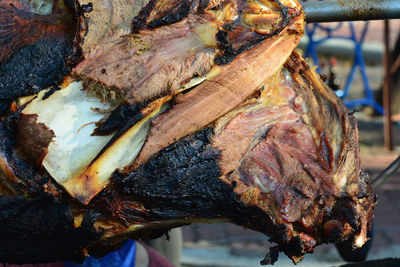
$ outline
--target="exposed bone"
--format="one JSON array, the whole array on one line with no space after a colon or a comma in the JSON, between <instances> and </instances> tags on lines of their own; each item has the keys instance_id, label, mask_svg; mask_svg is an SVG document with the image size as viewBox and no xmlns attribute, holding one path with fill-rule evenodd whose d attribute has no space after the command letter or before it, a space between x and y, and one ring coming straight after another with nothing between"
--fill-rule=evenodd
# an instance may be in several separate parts
<instances>
[{"instance_id":1,"label":"exposed bone","mask_svg":"<svg viewBox=\"0 0 400 267\"><path fill-rule=\"evenodd\" d=\"M98 99L90 96L83 90L82 83L73 81L66 87L44 100L42 99L46 91L42 91L23 111L24 114L38 114L38 120L54 131L55 136L48 149L48 153L44 159L43 164L46 169L58 183L64 184L70 179L85 168L97 155L112 137L112 135L106 136L91 136L95 127L94 123L103 118L103 115L93 111L93 108L105 109L110 107Z\"/></svg>"}]
</instances>

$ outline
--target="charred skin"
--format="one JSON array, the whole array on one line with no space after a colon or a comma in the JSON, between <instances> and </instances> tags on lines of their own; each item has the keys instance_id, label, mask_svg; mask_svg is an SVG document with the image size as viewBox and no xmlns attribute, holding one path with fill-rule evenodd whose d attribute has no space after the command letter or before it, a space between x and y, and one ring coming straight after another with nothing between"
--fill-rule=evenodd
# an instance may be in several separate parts
<instances>
[{"instance_id":1,"label":"charred skin","mask_svg":"<svg viewBox=\"0 0 400 267\"><path fill-rule=\"evenodd\" d=\"M290 73L290 81L296 80L298 87L294 92L300 96L310 90L314 95L327 94L330 100L318 99L335 110L337 122L343 131L343 138L338 159L334 159L332 153L319 153L318 146L311 152L314 163L308 159L284 157L285 148L275 148L275 154L267 156L272 150L264 144L279 142L280 135L276 133L282 126L278 121L269 126L273 128L262 132L250 151L244 152L241 163L233 168L226 163L224 157L227 152L218 141L229 129L228 124L222 131L213 124L195 133L191 134L162 150L132 173L114 172L111 183L86 206L81 206L68 196L50 178L45 182L46 188L55 188L55 192L36 192L31 200L15 196L2 197L4 207L1 211L1 218L6 218L11 212L28 214L30 209L36 210L38 206L27 204L36 201L47 201L49 207L60 205L64 207L52 210L55 219L47 222L54 233L46 231L49 241L37 243L36 247L48 251L48 243L60 241L59 228L66 229L65 247L75 248L71 254L49 253L39 259L35 253L21 255L4 248L4 260L16 259L16 262L50 261L68 258L81 261L86 254L100 256L114 248L127 237L136 239L154 237L173 227L204 221L227 221L267 234L278 246L278 250L283 251L296 262L300 261L305 253L312 252L314 247L321 243L336 242L355 236L362 238L370 226L374 201L368 177L360 170L358 158L350 159L358 153L355 120L347 115L347 110L316 76L297 56L293 55L282 73ZM20 229L8 240L7 248L18 246L23 250L26 236L36 223L32 223L29 227ZM282 172L280 186L268 194L261 188L270 188L277 181L263 162L272 162L280 161L276 171ZM301 151L303 146L310 146L304 139L312 133L290 137L290 133L295 133L294 128L285 139L286 143L302 139L297 145ZM343 186L338 186L332 178L335 173L350 177ZM288 168L284 164L300 165L293 174L285 174ZM336 137L319 135L321 139L325 139L331 150L335 150L330 143ZM11 228L22 223L4 219L3 224ZM8 156L8 162L18 162L16 152ZM232 138L247 139L243 132L237 132ZM337 162L337 166L332 168L325 164L331 161ZM324 170L327 174L313 173L311 169ZM246 105L254 105L259 99L253 98ZM72 236L84 235L73 241L67 240ZM297 131L304 126L295 121ZM36 169L30 174L42 177ZM318 105L305 113L313 114ZM316 165L306 167L303 160ZM262 184L253 184L257 180L264 179ZM22 221L25 215L13 217ZM343 168L347 164L354 165L354 168ZM13 145L9 142L8 151L13 150ZM301 85L312 86L303 89ZM37 183L38 177L30 183ZM348 163L339 158L347 158ZM250 169L247 164L254 164Z\"/></svg>"},{"instance_id":2,"label":"charred skin","mask_svg":"<svg viewBox=\"0 0 400 267\"><path fill-rule=\"evenodd\" d=\"M72 70L72 76L66 77L59 86L62 90L45 89L23 107L23 115L38 115L37 122L45 124L55 134L42 161L44 169L74 197L86 204L107 185L114 170L126 168L133 170L162 149L185 136L202 129L236 107L256 92L261 83L275 74L282 66L298 43L303 32L304 20L300 5L296 1L268 2L248 1L212 3L213 9L206 9L200 12L201 3L192 0L188 15L180 21L152 29L146 26L138 33L131 33L131 19L149 6L132 5L129 0L109 3L104 0L92 4L89 12L81 12L79 18L79 42L82 53L82 61ZM221 66L216 65L216 57L225 53L218 43L221 30L230 32L224 37L224 46L230 46L239 52L230 58L231 63ZM151 16L167 13L173 1L155 1ZM84 1L79 1L80 10L84 10L91 3ZM121 12L120 17L113 14L114 10ZM128 106L125 112L118 108ZM136 143L127 145L127 140Z\"/></svg>"},{"instance_id":3,"label":"charred skin","mask_svg":"<svg viewBox=\"0 0 400 267\"><path fill-rule=\"evenodd\" d=\"M375 199L367 176L360 168L356 121L336 96L293 50L299 41L304 25L300 4L294 1L139 1L136 6L127 1L110 2L103 0L93 2L81 0L76 4L78 29L74 42L83 53L79 63L58 87L50 87L27 101L13 99L26 93L4 89L8 96L0 122L0 221L0 262L17 263L32 263L71 260L81 263L88 254L99 257L120 247L121 242L127 239L156 238L172 228L196 222L230 222L266 234L276 244L263 262L273 264L279 251L284 251L296 264L318 244L336 242L351 238L355 247L364 244L373 214ZM7 66L28 46L42 42L42 35L37 35L27 44L23 43L0 61L0 68ZM54 23L51 15L33 26L51 36L52 31L41 25L48 20ZM23 5L14 7L13 12L27 12ZM6 69L7 79L19 82ZM35 14L22 13L21 18L32 18ZM118 10L121 16L116 16L109 10ZM88 144L99 146L90 152ZM161 47L161 41L166 41L169 45ZM61 154L56 147L64 148Z\"/></svg>"},{"instance_id":4,"label":"charred skin","mask_svg":"<svg viewBox=\"0 0 400 267\"><path fill-rule=\"evenodd\" d=\"M53 8L52 14L46 16L37 14L28 6L27 1L12 1L2 0L0 3L0 100L12 100L18 97L30 95L34 94L52 85L58 85L71 70L71 66L74 56L74 40L77 28L77 24L72 14L70 8L63 0L55 1Z\"/></svg>"}]
</instances>

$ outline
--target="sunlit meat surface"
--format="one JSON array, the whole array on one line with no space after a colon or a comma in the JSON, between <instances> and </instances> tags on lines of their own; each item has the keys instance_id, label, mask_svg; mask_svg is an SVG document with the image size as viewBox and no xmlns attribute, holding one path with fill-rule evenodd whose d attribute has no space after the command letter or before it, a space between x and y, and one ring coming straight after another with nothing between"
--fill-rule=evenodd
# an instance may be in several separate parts
<instances>
[{"instance_id":1,"label":"sunlit meat surface","mask_svg":"<svg viewBox=\"0 0 400 267\"><path fill-rule=\"evenodd\" d=\"M360 169L357 126L354 118L340 100L294 50L303 34L304 18L300 4L293 0L182 1L148 0L9 1L0 0L0 225L0 262L29 263L69 260L80 262L88 255L99 257L120 247L121 242L127 239L156 238L172 228L196 222L229 222L264 233L274 243L262 263L273 263L281 250L296 263L320 244L352 239L355 247L364 245L372 221L375 199L368 176Z\"/></svg>"}]
</instances>

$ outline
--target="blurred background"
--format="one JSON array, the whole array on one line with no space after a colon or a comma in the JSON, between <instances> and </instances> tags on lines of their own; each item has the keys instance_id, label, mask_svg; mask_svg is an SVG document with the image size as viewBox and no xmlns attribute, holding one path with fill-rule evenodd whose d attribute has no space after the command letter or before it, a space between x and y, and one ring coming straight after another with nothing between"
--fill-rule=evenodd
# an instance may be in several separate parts
<instances>
[{"instance_id":1,"label":"blurred background","mask_svg":"<svg viewBox=\"0 0 400 267\"><path fill-rule=\"evenodd\" d=\"M320 72L327 76L327 82L347 104L350 111L354 111L358 121L362 164L372 179L397 158L400 153L400 67L396 72L395 65L400 63L400 20L390 20L389 25L388 43L390 50L390 54L387 58L392 69L391 74L392 81L390 98L392 101L391 112L392 139L384 136L385 118L382 113L385 70L385 33L384 21L329 23L325 23L317 25L309 24L299 48L308 59L311 64L316 63L320 68ZM260 266L259 262L265 255L270 244L267 237L259 233L244 229L231 224L218 223L216 224L195 224L182 228L183 238L183 248L181 262L181 266ZM400 256L400 172L398 171L376 190L379 202L375 210L375 222L373 242L368 256L369 260ZM323 245L316 248L315 253L307 256L298 266L339 266L346 263L339 255L334 245ZM285 255L281 255L275 266L294 266ZM364 70L366 75L361 75Z\"/></svg>"}]
</instances>

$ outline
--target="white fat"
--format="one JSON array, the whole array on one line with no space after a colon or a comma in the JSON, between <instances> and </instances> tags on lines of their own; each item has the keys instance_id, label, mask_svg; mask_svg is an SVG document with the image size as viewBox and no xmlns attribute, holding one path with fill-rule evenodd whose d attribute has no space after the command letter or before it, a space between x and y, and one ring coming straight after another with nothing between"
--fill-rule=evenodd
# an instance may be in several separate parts
<instances>
[{"instance_id":1,"label":"white fat","mask_svg":"<svg viewBox=\"0 0 400 267\"><path fill-rule=\"evenodd\" d=\"M43 123L54 132L55 136L49 146L47 154L42 164L52 177L59 183L63 183L77 173L84 169L95 157L113 136L91 136L95 127L94 123L102 119L104 115L92 110L92 108L106 109L110 107L98 99L87 95L83 89L82 82L72 82L65 88L55 93L45 100L41 100L45 93L43 90L23 111L24 114L38 114L38 121Z\"/></svg>"},{"instance_id":2,"label":"white fat","mask_svg":"<svg viewBox=\"0 0 400 267\"><path fill-rule=\"evenodd\" d=\"M74 197L86 204L109 183L109 179L115 170L124 168L134 161L146 140L151 120L156 116L164 111L168 105L165 100L155 104L154 110L144 118L110 143L113 134L106 136L91 136L95 128L95 123L102 119L104 115L93 109L110 109L109 105L101 102L98 98L88 95L83 89L82 82L72 82L66 87L54 93L48 98L43 101L44 91L31 101L23 111L24 114L34 114L38 115L37 121L43 123L54 132L55 136L48 147L48 152L43 161L43 165L50 175Z\"/></svg>"},{"instance_id":3,"label":"white fat","mask_svg":"<svg viewBox=\"0 0 400 267\"><path fill-rule=\"evenodd\" d=\"M71 195L75 197L83 203L86 204L109 183L109 179L116 169L121 169L127 166L133 162L139 153L146 139L150 126L151 119L164 111L167 105L162 105L157 107L154 111L129 129L115 140L103 151L101 155L81 172L73 177L65 183L63 185Z\"/></svg>"},{"instance_id":4,"label":"white fat","mask_svg":"<svg viewBox=\"0 0 400 267\"><path fill-rule=\"evenodd\" d=\"M102 157L101 164L95 164L99 182L105 183L116 169L122 168L128 165L134 161L141 150L142 147L145 142L150 125L150 118L147 118L139 125L130 131L123 135L121 139L116 142L113 146L108 149Z\"/></svg>"},{"instance_id":5,"label":"white fat","mask_svg":"<svg viewBox=\"0 0 400 267\"><path fill-rule=\"evenodd\" d=\"M358 248L361 248L367 241L366 237L361 233L362 234L357 235L355 239L354 245Z\"/></svg>"},{"instance_id":6,"label":"white fat","mask_svg":"<svg viewBox=\"0 0 400 267\"><path fill-rule=\"evenodd\" d=\"M63 186L73 197L86 204L107 185L112 174L117 170L128 166L135 160L146 140L152 119L164 111L168 106L169 96L164 99L157 100L147 107L155 106L148 115L110 143L114 134L106 136L91 136L95 129L95 123L104 118L104 114L94 110L109 110L110 106L99 99L86 93L81 82L73 82L56 92L43 101L46 91L41 91L33 100L25 99L27 104L22 114L36 114L38 123L44 123L55 135L48 147L48 152L43 161L43 166L58 184ZM215 69L208 75L194 79L178 91L183 91L202 82L219 71Z\"/></svg>"}]
</instances>

